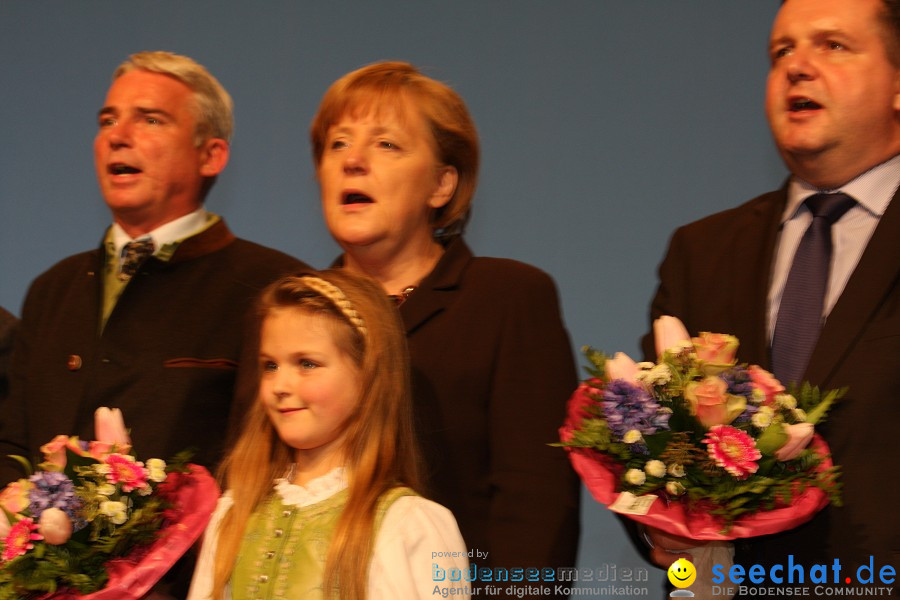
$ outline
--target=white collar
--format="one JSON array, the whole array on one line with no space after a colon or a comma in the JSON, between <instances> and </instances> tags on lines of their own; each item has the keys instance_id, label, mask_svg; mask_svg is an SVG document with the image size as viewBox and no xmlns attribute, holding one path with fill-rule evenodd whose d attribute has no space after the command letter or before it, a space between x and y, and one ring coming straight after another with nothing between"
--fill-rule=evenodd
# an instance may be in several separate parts
<instances>
[{"instance_id":1,"label":"white collar","mask_svg":"<svg viewBox=\"0 0 900 600\"><path fill-rule=\"evenodd\" d=\"M872 214L878 217L882 216L890 203L900 184L900 154L872 168L836 189L832 190L822 190L797 177L792 177L788 190L788 202L782 217L782 224L794 217L805 199L814 194L824 192L842 192L854 198L861 206Z\"/></svg>"},{"instance_id":2,"label":"white collar","mask_svg":"<svg viewBox=\"0 0 900 600\"><path fill-rule=\"evenodd\" d=\"M330 497L348 487L345 471L345 467L336 467L324 475L310 481L304 486L292 484L285 478L275 479L275 490L285 504L303 507L318 503Z\"/></svg>"},{"instance_id":3,"label":"white collar","mask_svg":"<svg viewBox=\"0 0 900 600\"><path fill-rule=\"evenodd\" d=\"M152 239L156 253L164 246L184 239L204 229L208 222L209 214L202 205L201 207L194 211L167 223L147 233L134 238L128 235L117 222L112 225L112 239L115 246L116 256L120 255L125 244L136 239Z\"/></svg>"}]
</instances>

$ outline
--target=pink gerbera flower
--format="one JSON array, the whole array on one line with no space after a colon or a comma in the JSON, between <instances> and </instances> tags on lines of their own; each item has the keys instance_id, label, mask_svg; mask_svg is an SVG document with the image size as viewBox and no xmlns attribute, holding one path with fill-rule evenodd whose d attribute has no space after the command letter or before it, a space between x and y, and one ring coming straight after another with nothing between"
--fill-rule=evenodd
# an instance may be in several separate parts
<instances>
[{"instance_id":1,"label":"pink gerbera flower","mask_svg":"<svg viewBox=\"0 0 900 600\"><path fill-rule=\"evenodd\" d=\"M717 425L710 428L707 435L703 442L707 444L709 456L721 467L738 479L745 479L751 474L758 470L757 460L761 459L761 453L756 447L754 440L744 432L728 425Z\"/></svg>"},{"instance_id":2,"label":"pink gerbera flower","mask_svg":"<svg viewBox=\"0 0 900 600\"><path fill-rule=\"evenodd\" d=\"M8 533L3 540L4 546L2 556L3 561L8 561L24 554L29 550L34 548L34 541L42 540L43 536L37 533L38 525L30 518L23 518L13 525Z\"/></svg>"},{"instance_id":3,"label":"pink gerbera flower","mask_svg":"<svg viewBox=\"0 0 900 600\"><path fill-rule=\"evenodd\" d=\"M110 470L107 476L107 480L113 484L122 484L122 490L127 493L135 489L148 488L147 473L143 466L143 463L135 461L131 456L119 454L110 454L105 459L105 463L109 466Z\"/></svg>"}]
</instances>

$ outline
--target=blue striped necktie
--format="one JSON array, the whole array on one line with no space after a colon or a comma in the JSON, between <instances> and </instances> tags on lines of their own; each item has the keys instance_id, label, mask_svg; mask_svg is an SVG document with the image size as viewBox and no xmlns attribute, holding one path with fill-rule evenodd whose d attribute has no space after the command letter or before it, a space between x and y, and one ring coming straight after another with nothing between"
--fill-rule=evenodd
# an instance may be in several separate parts
<instances>
[{"instance_id":1,"label":"blue striped necktie","mask_svg":"<svg viewBox=\"0 0 900 600\"><path fill-rule=\"evenodd\" d=\"M812 221L802 238L795 254L782 296L772 342L772 363L774 375L784 384L800 382L803 376L820 333L823 321L823 307L828 284L832 251L831 226L856 204L854 199L842 193L820 193L806 198L805 203L813 216Z\"/></svg>"}]
</instances>

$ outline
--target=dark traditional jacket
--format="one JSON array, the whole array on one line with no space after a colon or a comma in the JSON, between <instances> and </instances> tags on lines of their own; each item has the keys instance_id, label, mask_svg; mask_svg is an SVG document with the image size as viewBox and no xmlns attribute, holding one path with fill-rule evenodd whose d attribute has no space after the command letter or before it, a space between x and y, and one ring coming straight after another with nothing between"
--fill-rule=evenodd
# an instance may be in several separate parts
<instances>
[{"instance_id":1,"label":"dark traditional jacket","mask_svg":"<svg viewBox=\"0 0 900 600\"><path fill-rule=\"evenodd\" d=\"M232 411L237 367L245 347L248 311L259 290L282 274L307 268L304 264L280 252L235 237L222 221L181 243L169 261L148 258L125 288L101 334L100 329L104 248L66 258L33 281L24 304L21 325L12 356L9 399L0 407L0 456L15 454L37 457L40 446L59 434L77 435L86 440L93 439L93 412L98 406L121 407L139 458L167 458L184 449L195 448L194 462L211 467L220 459ZM0 483L22 475L11 462L0 469Z\"/></svg>"}]
</instances>

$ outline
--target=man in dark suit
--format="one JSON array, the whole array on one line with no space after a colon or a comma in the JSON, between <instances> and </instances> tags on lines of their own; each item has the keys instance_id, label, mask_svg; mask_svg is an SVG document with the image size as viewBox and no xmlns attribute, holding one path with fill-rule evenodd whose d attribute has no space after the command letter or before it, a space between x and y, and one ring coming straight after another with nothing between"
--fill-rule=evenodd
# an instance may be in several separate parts
<instances>
[{"instance_id":1,"label":"man in dark suit","mask_svg":"<svg viewBox=\"0 0 900 600\"><path fill-rule=\"evenodd\" d=\"M139 458L169 458L180 450L195 448L194 461L212 468L220 458L233 411L238 362L253 350L244 337L246 318L257 292L280 275L307 267L286 254L236 238L219 217L205 211L203 201L216 177L226 167L233 124L231 98L215 78L192 59L164 52L146 52L134 55L117 69L99 116L93 151L99 186L114 219L99 248L64 259L34 281L25 300L11 364L9 398L0 408L0 456L11 454L38 457L40 446L60 433L93 440L93 412L100 406L121 407ZM0 466L0 484L23 475L11 460Z\"/></svg>"},{"instance_id":2,"label":"man in dark suit","mask_svg":"<svg viewBox=\"0 0 900 600\"><path fill-rule=\"evenodd\" d=\"M856 568L873 558L876 573L883 564L900 568L900 521L895 508L900 491L894 469L900 458L895 434L900 418L900 293L900 197L900 3L896 0L786 0L775 19L769 45L771 67L767 85L766 110L776 144L792 175L783 188L676 230L660 270L660 284L652 304L651 319L667 314L679 317L693 335L701 331L732 333L741 340L740 360L780 370L777 347L790 292L789 276L813 217L807 198L822 193L841 193L853 198L830 226L831 256L824 294L819 295L821 327L797 376L781 375L789 380L807 380L824 389L848 387L849 392L830 413L827 424L820 428L842 470L844 507L825 509L807 524L788 532L737 545L735 562L746 567L763 560L785 564L790 553L795 563L831 565L837 557L842 565L841 575L856 580ZM654 562L666 566L678 544L651 532ZM650 335L643 340L646 355L655 355Z\"/></svg>"},{"instance_id":3,"label":"man in dark suit","mask_svg":"<svg viewBox=\"0 0 900 600\"><path fill-rule=\"evenodd\" d=\"M8 388L8 379L9 355L11 351L13 335L17 321L15 317L3 308L0 308L0 401L5 398Z\"/></svg>"}]
</instances>

